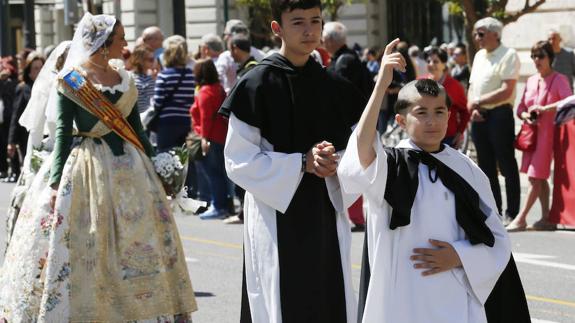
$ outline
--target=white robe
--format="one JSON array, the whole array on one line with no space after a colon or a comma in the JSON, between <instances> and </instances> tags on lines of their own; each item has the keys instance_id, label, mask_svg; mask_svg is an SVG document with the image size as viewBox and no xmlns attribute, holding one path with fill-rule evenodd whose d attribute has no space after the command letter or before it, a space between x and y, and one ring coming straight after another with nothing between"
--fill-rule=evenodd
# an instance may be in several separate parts
<instances>
[{"instance_id":1,"label":"white robe","mask_svg":"<svg viewBox=\"0 0 575 323\"><path fill-rule=\"evenodd\" d=\"M287 153L275 152L273 147L265 138L261 137L260 130L240 120L232 113L229 120L227 137L224 151L226 171L231 180L246 190L244 202L244 248L246 283L252 321L256 323L282 323L280 296L280 289L276 211L285 212L303 176L301 169L302 153ZM347 322L355 323L357 318L357 300L353 291L351 275L351 238L350 225L344 212L357 196L342 196L337 175L326 179L326 184L331 201L337 213L336 223L344 282Z\"/></svg>"},{"instance_id":2,"label":"white robe","mask_svg":"<svg viewBox=\"0 0 575 323\"><path fill-rule=\"evenodd\" d=\"M378 137L374 143L377 158L364 170L360 163L357 150L357 133L353 132L338 169L338 175L345 193L363 193L368 210L367 221L367 237L368 253L371 275L362 322L395 323L487 323L484 305L494 286L510 259L510 240L500 220L487 177L471 160L459 152L448 147L434 156L464 178L479 193L481 210L488 215L486 223L495 236L495 243L492 248L483 244L471 245L465 237L465 233L456 221L454 195L439 180L433 184L429 179L427 166L421 163L419 167L419 184L411 213L411 224L391 230L389 226L392 208L384 199L388 169L387 156ZM422 276L423 269L414 269L414 262L410 259L414 248L432 248L428 239L450 242L458 254L463 266L449 271L429 276ZM419 149L409 140L402 140L397 147Z\"/></svg>"}]
</instances>

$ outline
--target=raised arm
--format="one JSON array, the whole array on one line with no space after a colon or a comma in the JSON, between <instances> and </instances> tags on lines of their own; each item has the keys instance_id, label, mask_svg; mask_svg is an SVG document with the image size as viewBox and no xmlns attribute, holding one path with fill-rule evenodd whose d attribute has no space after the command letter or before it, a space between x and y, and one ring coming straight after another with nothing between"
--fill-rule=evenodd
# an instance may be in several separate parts
<instances>
[{"instance_id":1,"label":"raised arm","mask_svg":"<svg viewBox=\"0 0 575 323\"><path fill-rule=\"evenodd\" d=\"M378 74L375 87L357 125L357 139L358 151L360 162L363 168L367 168L372 163L376 156L376 153L373 148L373 144L377 132L376 127L380 109L385 93L391 82L393 77L393 68L405 71L406 62L401 54L394 51L395 47L401 40L396 39L387 45L381 63L381 67Z\"/></svg>"}]
</instances>

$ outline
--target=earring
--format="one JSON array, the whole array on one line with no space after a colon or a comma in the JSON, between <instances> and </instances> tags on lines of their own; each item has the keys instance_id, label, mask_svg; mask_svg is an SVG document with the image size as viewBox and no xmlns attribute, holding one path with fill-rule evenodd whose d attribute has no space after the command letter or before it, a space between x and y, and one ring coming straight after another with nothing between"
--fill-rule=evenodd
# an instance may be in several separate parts
<instances>
[{"instance_id":1,"label":"earring","mask_svg":"<svg viewBox=\"0 0 575 323\"><path fill-rule=\"evenodd\" d=\"M105 60L106 60L107 62L108 58L109 51L107 47L103 47L102 51L101 49L101 54L103 55Z\"/></svg>"}]
</instances>

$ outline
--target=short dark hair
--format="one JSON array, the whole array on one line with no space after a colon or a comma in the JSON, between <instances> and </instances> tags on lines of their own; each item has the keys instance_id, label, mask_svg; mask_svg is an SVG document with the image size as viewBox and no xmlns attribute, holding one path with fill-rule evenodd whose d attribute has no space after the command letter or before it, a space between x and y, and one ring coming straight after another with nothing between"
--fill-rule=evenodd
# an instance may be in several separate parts
<instances>
[{"instance_id":1,"label":"short dark hair","mask_svg":"<svg viewBox=\"0 0 575 323\"><path fill-rule=\"evenodd\" d=\"M249 38L243 34L234 34L232 37L231 42L231 46L237 47L239 49L244 52L245 52L249 53L251 49L251 42Z\"/></svg>"},{"instance_id":2,"label":"short dark hair","mask_svg":"<svg viewBox=\"0 0 575 323\"><path fill-rule=\"evenodd\" d=\"M281 17L282 13L286 12L290 12L296 9L304 9L318 8L322 9L321 0L270 0L270 3L272 14L273 19L281 25Z\"/></svg>"},{"instance_id":3,"label":"short dark hair","mask_svg":"<svg viewBox=\"0 0 575 323\"><path fill-rule=\"evenodd\" d=\"M435 55L439 58L442 63L447 63L448 59L448 55L446 51L437 47L433 46L424 52L424 59L426 60L433 55Z\"/></svg>"},{"instance_id":4,"label":"short dark hair","mask_svg":"<svg viewBox=\"0 0 575 323\"><path fill-rule=\"evenodd\" d=\"M460 48L461 49L463 54L466 55L467 55L467 46L463 43L457 43L456 48Z\"/></svg>"},{"instance_id":5,"label":"short dark hair","mask_svg":"<svg viewBox=\"0 0 575 323\"><path fill-rule=\"evenodd\" d=\"M550 64L552 64L554 60L555 56L552 45L547 41L538 41L531 49L531 54L544 53L549 59Z\"/></svg>"},{"instance_id":6,"label":"short dark hair","mask_svg":"<svg viewBox=\"0 0 575 323\"><path fill-rule=\"evenodd\" d=\"M196 62L193 69L196 83L201 86L206 85L212 84L219 83L219 76L215 65L212 59L208 58L205 59L201 59Z\"/></svg>"},{"instance_id":7,"label":"short dark hair","mask_svg":"<svg viewBox=\"0 0 575 323\"><path fill-rule=\"evenodd\" d=\"M398 94L398 98L395 104L394 109L395 113L401 113L411 107L415 104L413 95L416 91L420 96L426 96L437 97L442 94L444 94L446 99L446 105L449 110L451 105L451 101L444 87L437 82L431 79L421 79L410 82L403 87Z\"/></svg>"}]
</instances>

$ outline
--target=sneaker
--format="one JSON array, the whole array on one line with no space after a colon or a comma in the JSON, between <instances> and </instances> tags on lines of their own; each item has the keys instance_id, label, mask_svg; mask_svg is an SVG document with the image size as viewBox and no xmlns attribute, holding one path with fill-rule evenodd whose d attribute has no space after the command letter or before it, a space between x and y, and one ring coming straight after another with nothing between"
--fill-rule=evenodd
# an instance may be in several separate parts
<instances>
[{"instance_id":1,"label":"sneaker","mask_svg":"<svg viewBox=\"0 0 575 323\"><path fill-rule=\"evenodd\" d=\"M228 216L228 214L227 210L223 209L218 210L211 206L203 213L199 215L200 219L205 220L218 219L222 219Z\"/></svg>"},{"instance_id":2,"label":"sneaker","mask_svg":"<svg viewBox=\"0 0 575 323\"><path fill-rule=\"evenodd\" d=\"M232 216L225 219L222 222L226 224L243 224L243 220L236 215L237 216Z\"/></svg>"}]
</instances>

